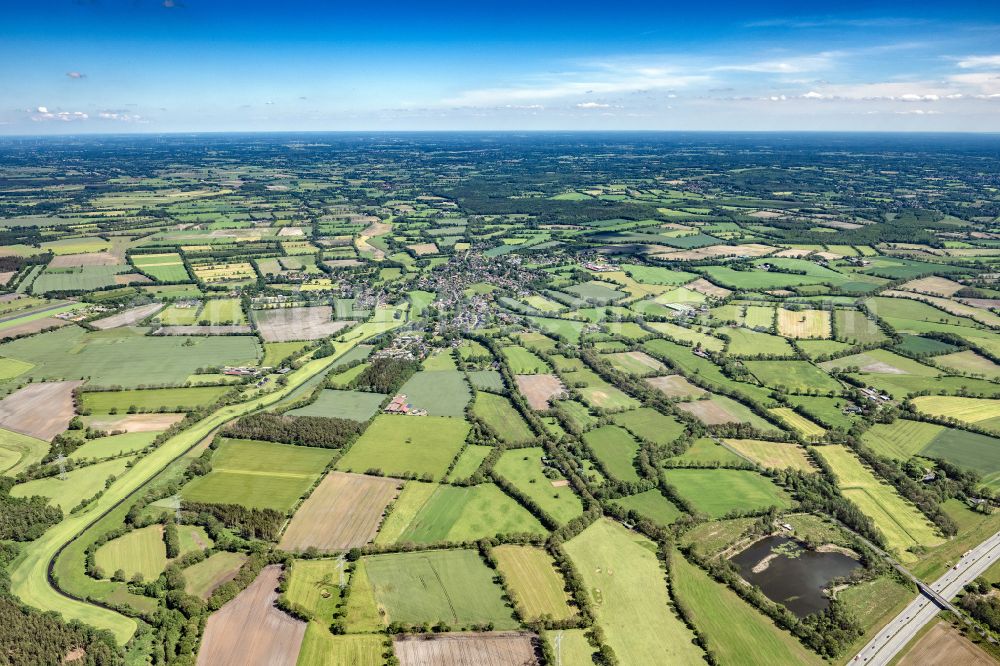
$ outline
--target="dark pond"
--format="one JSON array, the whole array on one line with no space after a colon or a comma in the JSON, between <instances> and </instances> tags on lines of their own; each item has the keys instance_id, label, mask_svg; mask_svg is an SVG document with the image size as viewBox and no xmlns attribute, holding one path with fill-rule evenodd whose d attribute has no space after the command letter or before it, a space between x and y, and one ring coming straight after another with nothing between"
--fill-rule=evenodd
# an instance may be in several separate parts
<instances>
[{"instance_id":1,"label":"dark pond","mask_svg":"<svg viewBox=\"0 0 1000 666\"><path fill-rule=\"evenodd\" d=\"M768 598L783 605L800 618L828 607L829 601L822 592L831 580L847 575L861 564L843 554L835 552L826 553L806 550L795 540L785 536L772 536L759 541L731 558L745 580L759 587ZM773 554L777 555L771 558L767 566L755 574L754 569L763 560Z\"/></svg>"}]
</instances>

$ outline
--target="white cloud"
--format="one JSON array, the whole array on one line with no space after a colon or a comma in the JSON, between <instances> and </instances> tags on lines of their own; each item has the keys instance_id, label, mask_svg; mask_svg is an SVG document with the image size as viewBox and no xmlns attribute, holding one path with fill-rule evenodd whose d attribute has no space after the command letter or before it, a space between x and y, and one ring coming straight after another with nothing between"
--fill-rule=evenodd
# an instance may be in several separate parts
<instances>
[{"instance_id":1,"label":"white cloud","mask_svg":"<svg viewBox=\"0 0 1000 666\"><path fill-rule=\"evenodd\" d=\"M811 91L800 96L805 99L823 99L824 95L815 91Z\"/></svg>"},{"instance_id":2,"label":"white cloud","mask_svg":"<svg viewBox=\"0 0 1000 666\"><path fill-rule=\"evenodd\" d=\"M66 76L72 79L81 79L86 77L86 74L76 71L71 71L66 73Z\"/></svg>"},{"instance_id":3,"label":"white cloud","mask_svg":"<svg viewBox=\"0 0 1000 666\"><path fill-rule=\"evenodd\" d=\"M97 116L103 120L107 120L123 122L145 122L145 119L141 115L120 111L100 111Z\"/></svg>"},{"instance_id":4,"label":"white cloud","mask_svg":"<svg viewBox=\"0 0 1000 666\"><path fill-rule=\"evenodd\" d=\"M86 112L72 111L50 112L46 106L37 106L35 114L31 116L31 120L37 122L55 121L68 122L87 120L89 116Z\"/></svg>"},{"instance_id":5,"label":"white cloud","mask_svg":"<svg viewBox=\"0 0 1000 666\"><path fill-rule=\"evenodd\" d=\"M588 109L609 108L610 105L601 103L593 102L585 102L576 104L576 108L584 109Z\"/></svg>"},{"instance_id":6,"label":"white cloud","mask_svg":"<svg viewBox=\"0 0 1000 666\"><path fill-rule=\"evenodd\" d=\"M983 55L981 56L968 56L958 61L958 67L966 69L982 68L987 67L1000 67L1000 55Z\"/></svg>"}]
</instances>

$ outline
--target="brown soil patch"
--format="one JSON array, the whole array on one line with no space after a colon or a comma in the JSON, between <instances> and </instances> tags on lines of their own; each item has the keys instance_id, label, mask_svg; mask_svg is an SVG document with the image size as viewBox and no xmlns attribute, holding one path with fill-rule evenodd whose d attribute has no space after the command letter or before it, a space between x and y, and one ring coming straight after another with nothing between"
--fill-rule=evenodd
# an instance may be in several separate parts
<instances>
[{"instance_id":1,"label":"brown soil patch","mask_svg":"<svg viewBox=\"0 0 1000 666\"><path fill-rule=\"evenodd\" d=\"M279 547L289 551L300 551L313 547L326 551L338 551L362 546L370 542L377 532L385 509L399 494L402 481L393 478L375 477L339 472L330 472L295 514L280 542Z\"/></svg>"},{"instance_id":2,"label":"brown soil patch","mask_svg":"<svg viewBox=\"0 0 1000 666\"><path fill-rule=\"evenodd\" d=\"M49 264L49 268L61 268L91 266L110 266L117 265L122 263L119 258L108 252L94 252L96 253L74 254L69 254L54 257Z\"/></svg>"},{"instance_id":3,"label":"brown soil patch","mask_svg":"<svg viewBox=\"0 0 1000 666\"><path fill-rule=\"evenodd\" d=\"M437 254L439 250L434 243L420 243L406 246L419 256L433 254Z\"/></svg>"},{"instance_id":4,"label":"brown soil patch","mask_svg":"<svg viewBox=\"0 0 1000 666\"><path fill-rule=\"evenodd\" d=\"M289 237L304 236L304 229L300 227L284 227L279 230L277 235L280 237Z\"/></svg>"},{"instance_id":5,"label":"brown soil patch","mask_svg":"<svg viewBox=\"0 0 1000 666\"><path fill-rule=\"evenodd\" d=\"M121 431L126 432L152 432L165 430L175 423L184 419L185 415L180 413L158 413L156 414L138 414L115 416L83 417L86 425L95 429L107 432Z\"/></svg>"},{"instance_id":6,"label":"brown soil patch","mask_svg":"<svg viewBox=\"0 0 1000 666\"><path fill-rule=\"evenodd\" d=\"M259 331L266 342L280 342L302 340L316 340L333 334L350 325L351 321L338 321L332 319L333 312L331 306L320 306L316 307L294 307L254 311L254 317Z\"/></svg>"},{"instance_id":7,"label":"brown soil patch","mask_svg":"<svg viewBox=\"0 0 1000 666\"><path fill-rule=\"evenodd\" d=\"M336 259L332 260L327 260L322 263L331 268L348 267L353 267L363 265L363 262L356 259Z\"/></svg>"},{"instance_id":8,"label":"brown soil patch","mask_svg":"<svg viewBox=\"0 0 1000 666\"><path fill-rule=\"evenodd\" d=\"M90 322L90 324L96 328L103 330L126 326L131 326L156 313L165 306L160 303L153 303L128 309L124 311L108 317Z\"/></svg>"},{"instance_id":9,"label":"brown soil patch","mask_svg":"<svg viewBox=\"0 0 1000 666\"><path fill-rule=\"evenodd\" d=\"M720 405L710 400L698 400L691 402L685 402L677 403L677 407L693 415L707 425L715 425L736 422L740 420L732 415Z\"/></svg>"},{"instance_id":10,"label":"brown soil patch","mask_svg":"<svg viewBox=\"0 0 1000 666\"><path fill-rule=\"evenodd\" d=\"M531 666L538 663L535 656L532 634L513 632L495 632L491 633L453 633L445 635L404 636L394 639L394 651L402 666Z\"/></svg>"},{"instance_id":11,"label":"brown soil patch","mask_svg":"<svg viewBox=\"0 0 1000 666\"><path fill-rule=\"evenodd\" d=\"M151 284L152 280L144 275L136 273L127 273L123 274L119 274L114 276L115 285L142 284Z\"/></svg>"},{"instance_id":12,"label":"brown soil patch","mask_svg":"<svg viewBox=\"0 0 1000 666\"><path fill-rule=\"evenodd\" d=\"M524 396L532 409L545 410L551 407L551 399L563 392L565 388L559 378L552 374L537 374L535 375L515 375L516 382L519 390Z\"/></svg>"},{"instance_id":13,"label":"brown soil patch","mask_svg":"<svg viewBox=\"0 0 1000 666\"><path fill-rule=\"evenodd\" d=\"M944 622L939 622L920 638L898 663L901 666L951 666L955 664L963 664L963 666L988 666L996 663L987 653L963 636L952 626Z\"/></svg>"},{"instance_id":14,"label":"brown soil patch","mask_svg":"<svg viewBox=\"0 0 1000 666\"><path fill-rule=\"evenodd\" d=\"M63 663L70 663L80 661L87 655L84 649L80 647L76 647L71 650L65 655L63 659Z\"/></svg>"},{"instance_id":15,"label":"brown soil patch","mask_svg":"<svg viewBox=\"0 0 1000 666\"><path fill-rule=\"evenodd\" d=\"M66 326L72 322L53 317L46 317L4 328L0 333L0 340L12 338L21 335L28 335L36 333L49 328Z\"/></svg>"},{"instance_id":16,"label":"brown soil patch","mask_svg":"<svg viewBox=\"0 0 1000 666\"><path fill-rule=\"evenodd\" d=\"M911 291L945 297L950 297L965 286L943 277L933 276L908 281L897 288L906 291Z\"/></svg>"},{"instance_id":17,"label":"brown soil patch","mask_svg":"<svg viewBox=\"0 0 1000 666\"><path fill-rule=\"evenodd\" d=\"M631 351L625 353L625 355L650 369L660 371L666 370L666 366L658 360L641 351Z\"/></svg>"},{"instance_id":18,"label":"brown soil patch","mask_svg":"<svg viewBox=\"0 0 1000 666\"><path fill-rule=\"evenodd\" d=\"M279 565L271 565L264 568L258 577L250 586L208 619L197 661L198 666L295 666L307 623L296 620L273 607L278 595L276 590L281 569Z\"/></svg>"},{"instance_id":19,"label":"brown soil patch","mask_svg":"<svg viewBox=\"0 0 1000 666\"><path fill-rule=\"evenodd\" d=\"M692 384L681 375L668 375L666 376L649 378L645 379L646 383L657 389L669 397L678 397L699 396L707 392L706 391Z\"/></svg>"},{"instance_id":20,"label":"brown soil patch","mask_svg":"<svg viewBox=\"0 0 1000 666\"><path fill-rule=\"evenodd\" d=\"M0 285L7 285L16 273L17 272L11 271L5 272L0 272Z\"/></svg>"},{"instance_id":21,"label":"brown soil patch","mask_svg":"<svg viewBox=\"0 0 1000 666\"><path fill-rule=\"evenodd\" d=\"M569 481L565 479L561 479L559 480L555 480L551 481L551 486L557 488L562 487L566 487L570 485Z\"/></svg>"},{"instance_id":22,"label":"brown soil patch","mask_svg":"<svg viewBox=\"0 0 1000 666\"><path fill-rule=\"evenodd\" d=\"M78 381L32 383L6 397L0 403L0 427L48 441L66 429L74 414L72 395L73 390L84 382Z\"/></svg>"},{"instance_id":23,"label":"brown soil patch","mask_svg":"<svg viewBox=\"0 0 1000 666\"><path fill-rule=\"evenodd\" d=\"M699 278L684 286L689 289L703 294L709 296L720 298L724 298L733 293L729 290L718 286L703 278Z\"/></svg>"},{"instance_id":24,"label":"brown soil patch","mask_svg":"<svg viewBox=\"0 0 1000 666\"><path fill-rule=\"evenodd\" d=\"M878 374L890 374L903 375L908 373L887 363L879 361L862 366L858 368L864 372Z\"/></svg>"}]
</instances>

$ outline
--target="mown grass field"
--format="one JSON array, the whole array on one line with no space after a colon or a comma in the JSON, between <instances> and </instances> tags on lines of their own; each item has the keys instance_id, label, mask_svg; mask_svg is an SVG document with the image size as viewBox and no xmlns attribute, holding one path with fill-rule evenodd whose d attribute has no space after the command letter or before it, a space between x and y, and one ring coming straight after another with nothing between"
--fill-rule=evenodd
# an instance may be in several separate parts
<instances>
[{"instance_id":1,"label":"mown grass field","mask_svg":"<svg viewBox=\"0 0 1000 666\"><path fill-rule=\"evenodd\" d=\"M337 470L364 473L370 469L379 469L387 475L403 475L408 472L420 475L428 475L436 480L440 480L462 447L470 426L463 420L444 417L417 417L393 415L379 415L336 465Z\"/></svg>"},{"instance_id":2,"label":"mown grass field","mask_svg":"<svg viewBox=\"0 0 1000 666\"><path fill-rule=\"evenodd\" d=\"M532 441L536 437L524 419L507 398L487 392L478 392L473 405L473 413L480 418L491 428L495 431L502 441L509 443L522 443Z\"/></svg>"},{"instance_id":3,"label":"mown grass field","mask_svg":"<svg viewBox=\"0 0 1000 666\"><path fill-rule=\"evenodd\" d=\"M142 449L151 444L157 435L157 432L135 432L99 438L90 439L69 454L68 458L72 460L99 459L118 455L124 453L131 453Z\"/></svg>"},{"instance_id":4,"label":"mown grass field","mask_svg":"<svg viewBox=\"0 0 1000 666\"><path fill-rule=\"evenodd\" d=\"M559 481L562 485L553 487L553 480L544 475L542 459L545 454L544 448L539 447L506 450L494 466L494 472L505 478L561 524L565 523L583 513L583 503L560 476Z\"/></svg>"},{"instance_id":5,"label":"mown grass field","mask_svg":"<svg viewBox=\"0 0 1000 666\"><path fill-rule=\"evenodd\" d=\"M382 394L357 391L348 391L332 389L324 389L314 402L306 406L289 411L288 414L295 416L317 416L331 418L339 418L365 422L374 416L387 396Z\"/></svg>"},{"instance_id":6,"label":"mown grass field","mask_svg":"<svg viewBox=\"0 0 1000 666\"><path fill-rule=\"evenodd\" d=\"M791 508L792 504L791 500L785 492L764 476L752 471L725 469L668 469L663 472L666 481L676 489L678 493L699 511L713 518L720 518L733 511L758 510L773 506L783 509Z\"/></svg>"},{"instance_id":7,"label":"mown grass field","mask_svg":"<svg viewBox=\"0 0 1000 666\"><path fill-rule=\"evenodd\" d=\"M953 418L959 421L976 425L983 428L1000 431L1000 411L995 400L954 396L920 396L912 400L918 411L933 416Z\"/></svg>"},{"instance_id":8,"label":"mown grass field","mask_svg":"<svg viewBox=\"0 0 1000 666\"><path fill-rule=\"evenodd\" d=\"M42 440L5 429L0 429L0 475L15 476L30 465L41 461L50 448L50 444Z\"/></svg>"},{"instance_id":9,"label":"mown grass field","mask_svg":"<svg viewBox=\"0 0 1000 666\"><path fill-rule=\"evenodd\" d=\"M803 448L798 444L749 439L725 439L726 444L743 455L753 460L762 466L774 469L781 469L790 468L807 472L815 472L816 468L808 458Z\"/></svg>"},{"instance_id":10,"label":"mown grass field","mask_svg":"<svg viewBox=\"0 0 1000 666\"><path fill-rule=\"evenodd\" d=\"M448 476L449 481L463 480L468 478L477 471L492 449L492 447L479 445L469 445L462 452Z\"/></svg>"},{"instance_id":11,"label":"mown grass field","mask_svg":"<svg viewBox=\"0 0 1000 666\"><path fill-rule=\"evenodd\" d=\"M726 354L739 357L746 356L756 356L762 354L773 356L791 357L795 355L794 350L785 338L744 328L728 328L723 331L724 335L729 337L729 342L726 347Z\"/></svg>"},{"instance_id":12,"label":"mown grass field","mask_svg":"<svg viewBox=\"0 0 1000 666\"><path fill-rule=\"evenodd\" d=\"M856 504L860 510L871 518L884 536L888 547L897 551L903 561L913 562L917 559L908 549L915 546L933 547L944 542L928 519L911 504L905 501L892 487L876 478L858 459L850 450L840 445L818 447L819 453L830 466L838 480L838 486L846 497Z\"/></svg>"},{"instance_id":13,"label":"mown grass field","mask_svg":"<svg viewBox=\"0 0 1000 666\"><path fill-rule=\"evenodd\" d=\"M611 417L613 422L629 431L637 437L659 444L666 444L675 440L684 433L685 426L678 421L674 417L665 415L651 408L641 407L637 409L615 414Z\"/></svg>"},{"instance_id":14,"label":"mown grass field","mask_svg":"<svg viewBox=\"0 0 1000 666\"><path fill-rule=\"evenodd\" d=\"M222 298L220 299L211 299L204 301L203 305L198 317L199 321L205 320L209 322L213 325L234 324L243 324L247 323L246 317L242 309L240 298Z\"/></svg>"},{"instance_id":15,"label":"mown grass field","mask_svg":"<svg viewBox=\"0 0 1000 666\"><path fill-rule=\"evenodd\" d=\"M600 519L565 544L564 548L580 574L594 608L597 624L603 629L606 642L612 647L621 663L640 666L674 663L699 663L702 659L702 651L693 644L693 634L669 607L665 576L652 543L647 539L608 519Z\"/></svg>"},{"instance_id":16,"label":"mown grass field","mask_svg":"<svg viewBox=\"0 0 1000 666\"><path fill-rule=\"evenodd\" d=\"M237 552L220 551L210 556L209 558L184 569L185 593L204 599L211 595L215 588L222 583L233 578L241 567L248 559L245 554Z\"/></svg>"},{"instance_id":17,"label":"mown grass field","mask_svg":"<svg viewBox=\"0 0 1000 666\"><path fill-rule=\"evenodd\" d=\"M606 354L605 357L617 371L641 377L663 374L667 369L661 362L640 351Z\"/></svg>"},{"instance_id":18,"label":"mown grass field","mask_svg":"<svg viewBox=\"0 0 1000 666\"><path fill-rule=\"evenodd\" d=\"M546 530L534 516L492 483L466 487L445 485L431 486L433 492L427 493L427 484L422 484L406 497L406 489L397 501L384 529L387 537L398 530L397 542L433 543L439 541L463 541L495 536L499 534L520 533L545 534ZM399 523L412 511L412 517L400 530ZM388 522L396 517L397 511L401 511L400 521Z\"/></svg>"},{"instance_id":19,"label":"mown grass field","mask_svg":"<svg viewBox=\"0 0 1000 666\"><path fill-rule=\"evenodd\" d=\"M784 360L782 361L744 361L744 365L763 385L773 388L781 387L787 390L806 392L814 389L824 393L832 391L837 393L843 388L836 380L818 367L807 361L795 360Z\"/></svg>"},{"instance_id":20,"label":"mown grass field","mask_svg":"<svg viewBox=\"0 0 1000 666\"><path fill-rule=\"evenodd\" d=\"M207 475L196 477L180 491L184 501L209 503L238 504L252 508L269 508L281 511L289 510L312 485L333 457L331 450L248 440L224 440L212 457L212 469Z\"/></svg>"},{"instance_id":21,"label":"mown grass field","mask_svg":"<svg viewBox=\"0 0 1000 666\"><path fill-rule=\"evenodd\" d=\"M634 467L634 461L639 448L639 443L624 428L609 425L600 427L585 433L583 437L584 441L611 476L622 481L638 482L640 479Z\"/></svg>"},{"instance_id":22,"label":"mown grass field","mask_svg":"<svg viewBox=\"0 0 1000 666\"><path fill-rule=\"evenodd\" d=\"M320 622L325 624L330 622L341 598L340 584L342 569L347 564L334 559L316 559L314 560L294 560L288 575L288 584L285 595L289 601L305 608ZM347 580L345 572L343 580Z\"/></svg>"},{"instance_id":23,"label":"mown grass field","mask_svg":"<svg viewBox=\"0 0 1000 666\"><path fill-rule=\"evenodd\" d=\"M524 617L530 620L548 615L557 621L573 616L574 610L568 605L569 595L564 591L565 583L555 567L555 562L545 550L533 546L513 545L501 545L493 549L492 553L498 564L498 569L505 575L507 586L516 604Z\"/></svg>"},{"instance_id":24,"label":"mown grass field","mask_svg":"<svg viewBox=\"0 0 1000 666\"><path fill-rule=\"evenodd\" d=\"M418 408L425 409L430 416L462 417L466 406L471 398L471 392L466 381L464 373L457 371L420 371L412 376L398 392L407 396L407 402Z\"/></svg>"},{"instance_id":25,"label":"mown grass field","mask_svg":"<svg viewBox=\"0 0 1000 666\"><path fill-rule=\"evenodd\" d=\"M509 346L501 348L502 353L510 369L513 374L541 374L551 372L551 369L545 361L526 348L519 346Z\"/></svg>"},{"instance_id":26,"label":"mown grass field","mask_svg":"<svg viewBox=\"0 0 1000 666\"><path fill-rule=\"evenodd\" d=\"M817 310L804 310L796 311L779 308L777 323L779 335L800 339L825 339L831 337L831 315L829 311Z\"/></svg>"},{"instance_id":27,"label":"mown grass field","mask_svg":"<svg viewBox=\"0 0 1000 666\"><path fill-rule=\"evenodd\" d=\"M103 488L106 481L110 476L120 476L127 468L128 458L121 458L77 468L66 473L64 480L57 476L38 479L15 485L9 490L12 497L24 497L39 495L47 497L51 506L60 506L65 515L84 499L91 497L99 490Z\"/></svg>"},{"instance_id":28,"label":"mown grass field","mask_svg":"<svg viewBox=\"0 0 1000 666\"><path fill-rule=\"evenodd\" d=\"M816 437L822 437L827 431L822 427L799 414L794 410L788 407L780 407L769 410L769 412L781 418L802 435L807 438Z\"/></svg>"},{"instance_id":29,"label":"mown grass field","mask_svg":"<svg viewBox=\"0 0 1000 666\"><path fill-rule=\"evenodd\" d=\"M312 621L307 628L295 666L381 666L385 663L384 656L386 639L380 635L353 634L349 635L333 635L326 625Z\"/></svg>"},{"instance_id":30,"label":"mown grass field","mask_svg":"<svg viewBox=\"0 0 1000 666\"><path fill-rule=\"evenodd\" d=\"M174 282L189 281L190 277L178 253L163 253L159 254L136 254L131 257L132 264L144 273L161 282Z\"/></svg>"},{"instance_id":31,"label":"mown grass field","mask_svg":"<svg viewBox=\"0 0 1000 666\"><path fill-rule=\"evenodd\" d=\"M713 580L703 570L687 561L680 552L674 550L671 559L671 575L673 588L679 602L688 609L695 624L705 636L709 647L721 664L755 666L759 664L823 664L822 659L804 647L791 635L779 629L771 619L761 614L724 585Z\"/></svg>"},{"instance_id":32,"label":"mown grass field","mask_svg":"<svg viewBox=\"0 0 1000 666\"><path fill-rule=\"evenodd\" d=\"M681 511L669 500L662 495L658 489L653 489L644 492L610 500L615 504L625 509L634 511L643 517L661 526L668 526L681 516Z\"/></svg>"},{"instance_id":33,"label":"mown grass field","mask_svg":"<svg viewBox=\"0 0 1000 666\"><path fill-rule=\"evenodd\" d=\"M442 550L369 556L364 559L368 580L379 608L385 611L384 620L386 624L396 621L409 624L436 623L443 620L452 627L491 623L498 629L514 629L517 625L510 608L502 600L502 591L493 581L493 574L474 550Z\"/></svg>"},{"instance_id":34,"label":"mown grass field","mask_svg":"<svg viewBox=\"0 0 1000 666\"><path fill-rule=\"evenodd\" d=\"M192 410L215 402L233 388L226 386L201 386L193 387L131 390L123 391L89 391L81 393L81 403L83 408L94 413L106 414L114 410L121 413L129 411L166 411L175 412Z\"/></svg>"},{"instance_id":35,"label":"mown grass field","mask_svg":"<svg viewBox=\"0 0 1000 666\"><path fill-rule=\"evenodd\" d=\"M152 525L144 528L137 529L104 544L94 554L95 562L105 577L110 578L120 569L128 580L137 574L141 576L144 581L154 581L164 569L167 563L166 550L163 539L163 527L159 525Z\"/></svg>"}]
</instances>

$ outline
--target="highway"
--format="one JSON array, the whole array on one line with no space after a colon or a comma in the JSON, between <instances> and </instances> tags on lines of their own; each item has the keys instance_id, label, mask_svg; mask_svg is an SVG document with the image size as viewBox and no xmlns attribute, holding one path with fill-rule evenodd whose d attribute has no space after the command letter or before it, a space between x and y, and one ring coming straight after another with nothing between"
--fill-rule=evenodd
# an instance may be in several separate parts
<instances>
[{"instance_id":1,"label":"highway","mask_svg":"<svg viewBox=\"0 0 1000 666\"><path fill-rule=\"evenodd\" d=\"M939 603L931 599L927 592L923 592L880 631L849 663L870 666L882 666L889 663L941 609ZM929 585L930 591L947 601L953 599L965 585L979 576L991 565L1000 560L1000 531L968 552L951 568L937 580Z\"/></svg>"}]
</instances>

